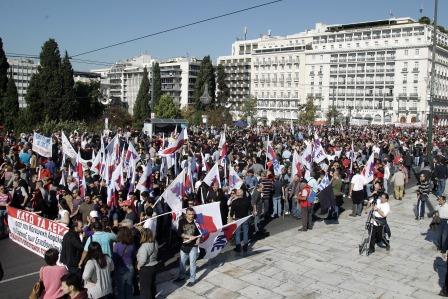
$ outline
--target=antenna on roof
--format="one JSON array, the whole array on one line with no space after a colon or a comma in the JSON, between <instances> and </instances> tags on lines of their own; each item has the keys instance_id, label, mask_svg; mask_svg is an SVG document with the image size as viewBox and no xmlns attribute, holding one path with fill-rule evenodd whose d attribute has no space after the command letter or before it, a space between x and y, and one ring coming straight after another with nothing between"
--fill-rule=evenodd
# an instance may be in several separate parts
<instances>
[{"instance_id":1,"label":"antenna on roof","mask_svg":"<svg viewBox=\"0 0 448 299\"><path fill-rule=\"evenodd\" d=\"M247 36L247 26L245 26L244 29L244 40L246 40Z\"/></svg>"}]
</instances>

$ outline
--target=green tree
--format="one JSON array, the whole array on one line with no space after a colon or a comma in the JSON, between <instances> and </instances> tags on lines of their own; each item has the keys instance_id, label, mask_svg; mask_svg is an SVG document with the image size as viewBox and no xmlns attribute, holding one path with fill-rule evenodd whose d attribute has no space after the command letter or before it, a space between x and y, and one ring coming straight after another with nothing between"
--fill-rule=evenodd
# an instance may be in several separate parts
<instances>
[{"instance_id":1,"label":"green tree","mask_svg":"<svg viewBox=\"0 0 448 299\"><path fill-rule=\"evenodd\" d=\"M242 119L247 121L249 117L253 118L256 117L257 111L257 100L255 97L251 97L246 99L245 98L241 111L242 115L241 116Z\"/></svg>"},{"instance_id":2,"label":"green tree","mask_svg":"<svg viewBox=\"0 0 448 299\"><path fill-rule=\"evenodd\" d=\"M14 81L12 77L8 79L6 94L3 101L4 121L4 125L7 130L15 129L16 120L18 116L19 112L19 105L18 94L16 86Z\"/></svg>"},{"instance_id":3,"label":"green tree","mask_svg":"<svg viewBox=\"0 0 448 299\"><path fill-rule=\"evenodd\" d=\"M339 111L337 110L335 106L331 106L328 111L326 115L327 117L327 123L330 124L334 118L334 125L338 125L340 122L339 116L341 115Z\"/></svg>"},{"instance_id":4,"label":"green tree","mask_svg":"<svg viewBox=\"0 0 448 299\"><path fill-rule=\"evenodd\" d=\"M153 67L152 77L153 76L154 76L152 81L154 85L152 89L153 93L153 98L154 104L153 102L154 107L157 105L162 95L161 83L161 79L159 63L157 62L156 62Z\"/></svg>"},{"instance_id":5,"label":"green tree","mask_svg":"<svg viewBox=\"0 0 448 299\"><path fill-rule=\"evenodd\" d=\"M203 110L208 107L206 107L201 103L200 98L204 91L204 87L207 82L208 92L211 100L209 105L214 106L215 104L215 95L216 85L214 68L211 61L210 56L205 56L202 61L196 81L195 85L194 96L195 106L197 110Z\"/></svg>"},{"instance_id":6,"label":"green tree","mask_svg":"<svg viewBox=\"0 0 448 299\"><path fill-rule=\"evenodd\" d=\"M4 118L3 117L3 104L4 98L6 95L7 88L8 78L7 74L9 66L5 53L3 49L3 43L1 37L0 40L0 119Z\"/></svg>"},{"instance_id":7,"label":"green tree","mask_svg":"<svg viewBox=\"0 0 448 299\"><path fill-rule=\"evenodd\" d=\"M98 101L100 94L100 82L92 82L88 83L82 82L76 82L74 88L75 96L77 100L78 106L77 112L78 116L77 118L85 121L90 120L94 120L98 118L98 116L102 114L104 110L104 106Z\"/></svg>"},{"instance_id":8,"label":"green tree","mask_svg":"<svg viewBox=\"0 0 448 299\"><path fill-rule=\"evenodd\" d=\"M3 49L3 43L1 37L0 40L0 97L6 93L7 87L8 77L7 75L9 66L5 53Z\"/></svg>"},{"instance_id":9,"label":"green tree","mask_svg":"<svg viewBox=\"0 0 448 299\"><path fill-rule=\"evenodd\" d=\"M427 25L431 24L431 22L430 18L426 16L423 16L417 21L422 24L427 24Z\"/></svg>"},{"instance_id":10,"label":"green tree","mask_svg":"<svg viewBox=\"0 0 448 299\"><path fill-rule=\"evenodd\" d=\"M61 66L61 75L63 88L63 92L60 113L60 120L72 120L76 117L78 117L78 103L75 96L74 85L73 71L71 63L67 52L65 52L65 55L62 61Z\"/></svg>"},{"instance_id":11,"label":"green tree","mask_svg":"<svg viewBox=\"0 0 448 299\"><path fill-rule=\"evenodd\" d=\"M134 104L133 110L133 114L135 126L139 127L143 126L143 123L145 119L150 117L151 111L149 105L150 95L149 90L150 92L150 83L148 77L148 72L145 66L143 73L143 78L140 85L136 100Z\"/></svg>"},{"instance_id":12,"label":"green tree","mask_svg":"<svg viewBox=\"0 0 448 299\"><path fill-rule=\"evenodd\" d=\"M178 118L181 114L181 112L179 108L175 105L173 101L173 97L167 94L163 94L160 99L159 102L155 108L155 113L157 117L162 118Z\"/></svg>"},{"instance_id":13,"label":"green tree","mask_svg":"<svg viewBox=\"0 0 448 299\"><path fill-rule=\"evenodd\" d=\"M63 81L61 75L61 59L58 45L54 39L50 39L42 45L42 50L40 54L40 64L37 73L32 76L27 92L26 100L28 105L30 121L34 123L38 123L47 117L50 119L56 120L60 119L61 110L64 109L63 104Z\"/></svg>"},{"instance_id":14,"label":"green tree","mask_svg":"<svg viewBox=\"0 0 448 299\"><path fill-rule=\"evenodd\" d=\"M217 67L217 80L216 78L218 91L217 92L216 102L217 106L222 106L226 104L226 102L229 98L230 94L230 90L225 82L226 76L223 64L219 64Z\"/></svg>"},{"instance_id":15,"label":"green tree","mask_svg":"<svg viewBox=\"0 0 448 299\"><path fill-rule=\"evenodd\" d=\"M306 125L313 124L316 116L316 108L313 102L314 98L313 97L309 97L303 111L300 112L299 119L299 124L304 125Z\"/></svg>"}]
</instances>

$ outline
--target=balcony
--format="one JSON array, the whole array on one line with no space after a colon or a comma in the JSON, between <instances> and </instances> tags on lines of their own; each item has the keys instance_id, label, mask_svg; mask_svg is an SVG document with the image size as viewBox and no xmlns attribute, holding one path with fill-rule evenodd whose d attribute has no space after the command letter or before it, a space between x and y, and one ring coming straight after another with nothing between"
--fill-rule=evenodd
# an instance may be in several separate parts
<instances>
[{"instance_id":1,"label":"balcony","mask_svg":"<svg viewBox=\"0 0 448 299\"><path fill-rule=\"evenodd\" d=\"M406 68L402 68L401 72L403 73L407 73L408 71L408 69Z\"/></svg>"},{"instance_id":2,"label":"balcony","mask_svg":"<svg viewBox=\"0 0 448 299\"><path fill-rule=\"evenodd\" d=\"M366 72L369 73L374 73L375 71L375 69L366 69Z\"/></svg>"},{"instance_id":3,"label":"balcony","mask_svg":"<svg viewBox=\"0 0 448 299\"><path fill-rule=\"evenodd\" d=\"M354 73L357 71L354 69L347 69L347 73Z\"/></svg>"},{"instance_id":4,"label":"balcony","mask_svg":"<svg viewBox=\"0 0 448 299\"><path fill-rule=\"evenodd\" d=\"M338 72L337 69L330 69L330 74L333 74Z\"/></svg>"},{"instance_id":5,"label":"balcony","mask_svg":"<svg viewBox=\"0 0 448 299\"><path fill-rule=\"evenodd\" d=\"M410 107L409 110L411 112L416 112L417 111L417 107Z\"/></svg>"},{"instance_id":6,"label":"balcony","mask_svg":"<svg viewBox=\"0 0 448 299\"><path fill-rule=\"evenodd\" d=\"M339 62L346 62L347 61L346 58L339 58Z\"/></svg>"},{"instance_id":7,"label":"balcony","mask_svg":"<svg viewBox=\"0 0 448 299\"><path fill-rule=\"evenodd\" d=\"M407 98L408 97L406 93L400 93L399 96L399 98Z\"/></svg>"},{"instance_id":8,"label":"balcony","mask_svg":"<svg viewBox=\"0 0 448 299\"><path fill-rule=\"evenodd\" d=\"M315 74L314 71L310 71L309 75L312 76L316 75Z\"/></svg>"},{"instance_id":9,"label":"balcony","mask_svg":"<svg viewBox=\"0 0 448 299\"><path fill-rule=\"evenodd\" d=\"M364 83L364 81L356 81L356 84L361 85L365 84Z\"/></svg>"},{"instance_id":10,"label":"balcony","mask_svg":"<svg viewBox=\"0 0 448 299\"><path fill-rule=\"evenodd\" d=\"M366 80L365 82L366 84L370 84L373 85L374 83L374 81L372 80Z\"/></svg>"},{"instance_id":11,"label":"balcony","mask_svg":"<svg viewBox=\"0 0 448 299\"><path fill-rule=\"evenodd\" d=\"M377 74L379 72L384 72L384 68L378 68L380 69L376 69Z\"/></svg>"},{"instance_id":12,"label":"balcony","mask_svg":"<svg viewBox=\"0 0 448 299\"><path fill-rule=\"evenodd\" d=\"M409 97L412 98L416 99L417 97L418 99L418 93L410 93Z\"/></svg>"},{"instance_id":13,"label":"balcony","mask_svg":"<svg viewBox=\"0 0 448 299\"><path fill-rule=\"evenodd\" d=\"M398 112L404 113L408 111L409 110L405 107L399 107L398 110Z\"/></svg>"},{"instance_id":14,"label":"balcony","mask_svg":"<svg viewBox=\"0 0 448 299\"><path fill-rule=\"evenodd\" d=\"M389 60L395 60L395 56L386 56L386 59Z\"/></svg>"},{"instance_id":15,"label":"balcony","mask_svg":"<svg viewBox=\"0 0 448 299\"><path fill-rule=\"evenodd\" d=\"M334 81L333 81L329 83L331 84L329 85L336 85L338 83Z\"/></svg>"},{"instance_id":16,"label":"balcony","mask_svg":"<svg viewBox=\"0 0 448 299\"><path fill-rule=\"evenodd\" d=\"M350 57L349 59L348 57L348 62L355 62L356 60L356 58L354 57Z\"/></svg>"},{"instance_id":17,"label":"balcony","mask_svg":"<svg viewBox=\"0 0 448 299\"><path fill-rule=\"evenodd\" d=\"M337 58L332 58L331 60L330 58L330 63L337 63L338 62Z\"/></svg>"},{"instance_id":18,"label":"balcony","mask_svg":"<svg viewBox=\"0 0 448 299\"><path fill-rule=\"evenodd\" d=\"M394 69L392 68L387 68L386 71L386 73L393 73L394 71Z\"/></svg>"},{"instance_id":19,"label":"balcony","mask_svg":"<svg viewBox=\"0 0 448 299\"><path fill-rule=\"evenodd\" d=\"M374 61L375 59L375 57L371 56L369 56L365 59L368 61Z\"/></svg>"},{"instance_id":20,"label":"balcony","mask_svg":"<svg viewBox=\"0 0 448 299\"><path fill-rule=\"evenodd\" d=\"M419 71L419 69L417 68L413 68L412 72L414 73L418 73Z\"/></svg>"}]
</instances>

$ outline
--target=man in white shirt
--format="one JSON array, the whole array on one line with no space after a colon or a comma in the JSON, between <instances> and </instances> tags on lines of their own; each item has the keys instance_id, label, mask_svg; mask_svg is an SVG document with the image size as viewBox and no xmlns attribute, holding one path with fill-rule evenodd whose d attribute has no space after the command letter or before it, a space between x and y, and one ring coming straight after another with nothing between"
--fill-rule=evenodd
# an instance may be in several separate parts
<instances>
[{"instance_id":1,"label":"man in white shirt","mask_svg":"<svg viewBox=\"0 0 448 299\"><path fill-rule=\"evenodd\" d=\"M446 197L444 196L439 196L438 199L438 205L436 208L435 216L436 215L439 217L440 221L438 229L438 247L441 251L443 255L443 256L446 260L446 253L448 245L447 243L448 233L448 204L446 204Z\"/></svg>"},{"instance_id":2,"label":"man in white shirt","mask_svg":"<svg viewBox=\"0 0 448 299\"><path fill-rule=\"evenodd\" d=\"M381 241L385 243L387 252L391 249L388 240L384 237L385 231L385 227L387 226L387 222L386 218L390 211L390 206L388 202L389 198L388 194L383 193L380 198L375 201L377 202L370 201L373 206L373 213L371 221L372 225L372 232L370 245L369 252L371 253L375 252L375 244Z\"/></svg>"}]
</instances>

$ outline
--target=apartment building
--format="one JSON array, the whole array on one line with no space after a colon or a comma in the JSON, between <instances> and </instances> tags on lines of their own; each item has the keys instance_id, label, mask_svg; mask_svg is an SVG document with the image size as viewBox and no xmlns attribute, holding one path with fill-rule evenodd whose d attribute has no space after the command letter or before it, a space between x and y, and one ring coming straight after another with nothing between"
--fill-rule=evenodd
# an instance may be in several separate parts
<instances>
[{"instance_id":1,"label":"apartment building","mask_svg":"<svg viewBox=\"0 0 448 299\"><path fill-rule=\"evenodd\" d=\"M23 58L17 59L12 59L8 58L8 62L10 66L8 70L12 76L17 88L18 95L19 101L19 107L26 107L26 99L25 99L29 82L33 74L37 73L37 69L39 64L32 59L27 59Z\"/></svg>"},{"instance_id":2,"label":"apartment building","mask_svg":"<svg viewBox=\"0 0 448 299\"><path fill-rule=\"evenodd\" d=\"M173 97L174 102L182 108L194 102L193 97L194 89L197 77L199 72L201 61L195 58L179 57L165 60L159 63L160 68L161 84L162 94L168 94Z\"/></svg>"},{"instance_id":3,"label":"apartment building","mask_svg":"<svg viewBox=\"0 0 448 299\"><path fill-rule=\"evenodd\" d=\"M301 105L305 105L307 98L312 98L318 110L317 115L318 119L326 119L327 112L333 105L337 108L339 115L352 123L397 123L426 122L429 110L428 106L430 87L432 27L415 21L410 18L394 18L385 20L337 25L325 25L318 22L314 29L291 35L281 36L264 35L255 40L234 42L233 49L256 44L250 53L243 53L250 61L249 74L250 80L242 80L239 84L250 83L250 94L257 98L258 118L264 118L270 121L278 119L297 119ZM437 39L439 44L436 55L436 70L434 112L440 124L448 124L448 35L438 31ZM240 58L239 51L229 56L219 57L218 64ZM239 89L229 85L232 95ZM226 66L226 72L229 78L233 75Z\"/></svg>"}]
</instances>

